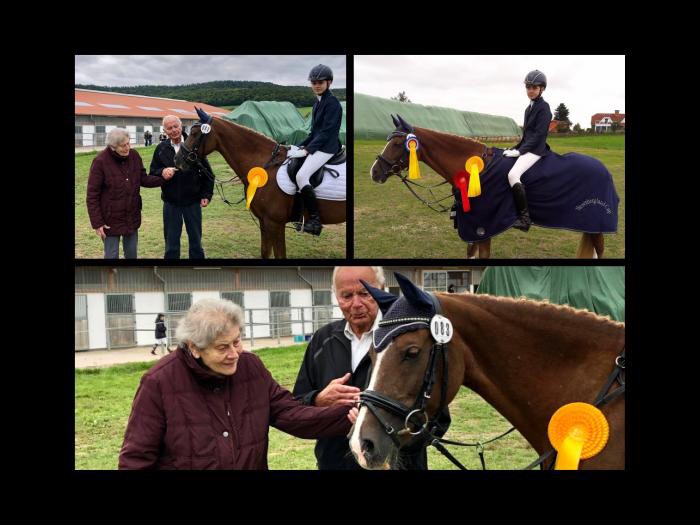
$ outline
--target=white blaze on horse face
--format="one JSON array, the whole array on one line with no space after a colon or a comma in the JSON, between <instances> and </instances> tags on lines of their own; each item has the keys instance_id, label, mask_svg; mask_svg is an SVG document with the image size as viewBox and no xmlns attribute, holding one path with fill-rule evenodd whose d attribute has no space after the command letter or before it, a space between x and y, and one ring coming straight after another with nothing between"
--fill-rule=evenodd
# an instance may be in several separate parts
<instances>
[{"instance_id":1,"label":"white blaze on horse face","mask_svg":"<svg viewBox=\"0 0 700 525\"><path fill-rule=\"evenodd\" d=\"M379 159L376 159L374 163L372 165L370 169L370 175L373 180L374 180L374 178L373 174L375 170L375 165L376 167L378 162L379 164ZM391 143L391 141L389 141L385 146L385 147L382 151L381 156L385 157L386 159L385 154L387 150L387 149Z\"/></svg>"},{"instance_id":2,"label":"white blaze on horse face","mask_svg":"<svg viewBox=\"0 0 700 525\"><path fill-rule=\"evenodd\" d=\"M353 452L357 461L363 468L367 468L367 464L361 449L360 432L365 420L368 410L366 406L363 406L359 411L357 419L349 442L351 451ZM391 343L384 351L377 354L377 357L367 389L370 390L374 389L379 372L381 362L384 356L391 346Z\"/></svg>"}]
</instances>

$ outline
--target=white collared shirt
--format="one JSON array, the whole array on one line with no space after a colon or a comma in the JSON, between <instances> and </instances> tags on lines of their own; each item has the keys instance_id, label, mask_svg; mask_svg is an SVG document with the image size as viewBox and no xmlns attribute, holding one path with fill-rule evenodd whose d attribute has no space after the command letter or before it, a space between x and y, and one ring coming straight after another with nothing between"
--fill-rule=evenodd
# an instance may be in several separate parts
<instances>
[{"instance_id":1,"label":"white collared shirt","mask_svg":"<svg viewBox=\"0 0 700 525\"><path fill-rule=\"evenodd\" d=\"M179 143L176 144L172 142L172 140L171 139L171 144L174 149L176 154L179 152L180 147L182 143L182 139Z\"/></svg>"},{"instance_id":2,"label":"white collared shirt","mask_svg":"<svg viewBox=\"0 0 700 525\"><path fill-rule=\"evenodd\" d=\"M373 333L382 317L382 312L378 309L377 315L371 329L367 332L363 333L359 339L353 331L347 321L344 330L344 334L351 342L351 367L353 374L357 367L368 351L372 343Z\"/></svg>"}]
</instances>

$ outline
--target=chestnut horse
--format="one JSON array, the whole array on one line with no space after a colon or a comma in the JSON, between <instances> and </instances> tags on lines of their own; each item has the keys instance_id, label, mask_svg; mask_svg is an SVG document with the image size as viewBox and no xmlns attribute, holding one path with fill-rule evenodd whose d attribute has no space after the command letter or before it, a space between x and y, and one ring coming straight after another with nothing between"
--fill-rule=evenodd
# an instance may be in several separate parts
<instances>
[{"instance_id":1,"label":"chestnut horse","mask_svg":"<svg viewBox=\"0 0 700 525\"><path fill-rule=\"evenodd\" d=\"M460 136L412 126L399 117L391 116L397 129L390 136L384 149L372 166L370 172L373 181L383 184L391 174L397 175L408 168L408 153L405 147L405 133L414 133L422 145L417 152L418 160L424 162L449 183L451 183L453 174L464 169L464 159L474 156L482 157L488 149L486 145L478 141ZM577 258L602 258L604 250L604 237L602 233L583 233L577 251ZM491 238L479 242L468 243L467 258L490 258Z\"/></svg>"},{"instance_id":2,"label":"chestnut horse","mask_svg":"<svg viewBox=\"0 0 700 525\"><path fill-rule=\"evenodd\" d=\"M423 425L429 429L436 413L454 399L462 385L474 391L490 404L513 425L540 455L548 454L541 465L545 468L552 465L555 456L548 437L548 422L557 409L574 401L597 405L609 421L609 440L600 453L580 462L580 469L624 469L625 452L624 362L625 325L587 311L540 301L470 294L428 294L400 275L396 275L403 293L400 299L364 284L385 312L379 327L389 325L394 332L375 332L371 354L373 369L367 390L360 394L360 411L351 434L350 449L363 468L386 469L396 467L397 450L421 438L409 432ZM436 311L451 321L451 340L442 346L437 344L427 326ZM425 386L428 377L432 377L432 396ZM435 444L429 434L423 437L425 445ZM437 346L445 359L435 357ZM421 311L427 322L420 321ZM447 366L447 377L442 376Z\"/></svg>"},{"instance_id":3,"label":"chestnut horse","mask_svg":"<svg viewBox=\"0 0 700 525\"><path fill-rule=\"evenodd\" d=\"M208 115L196 107L201 121L192 126L188 137L175 158L176 168L183 169L187 163L196 163L213 151L218 151L245 186L244 195L248 187L247 174L252 167L264 167L268 174L268 183L257 189L250 208L254 216L258 218L261 235L261 258L269 258L273 252L276 258L286 258L285 225L293 220L294 197L283 192L277 184L276 177L279 166L285 161L288 146L283 146L259 132L232 122ZM318 200L322 224L338 224L346 221L346 201ZM211 127L207 134L202 134L201 124L207 124ZM304 214L307 219L309 215L305 210Z\"/></svg>"}]
</instances>

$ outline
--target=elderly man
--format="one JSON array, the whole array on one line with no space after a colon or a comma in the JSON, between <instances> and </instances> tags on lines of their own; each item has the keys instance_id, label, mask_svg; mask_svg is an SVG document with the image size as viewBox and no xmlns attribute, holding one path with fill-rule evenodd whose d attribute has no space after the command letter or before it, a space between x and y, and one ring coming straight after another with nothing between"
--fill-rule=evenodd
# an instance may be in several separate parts
<instances>
[{"instance_id":1,"label":"elderly man","mask_svg":"<svg viewBox=\"0 0 700 525\"><path fill-rule=\"evenodd\" d=\"M182 171L175 168L174 158L183 141L182 123L178 117L170 115L163 118L163 128L169 139L159 143L155 150L150 167L150 174L172 179L162 185L163 214L165 245L164 259L180 259L180 242L183 220L188 234L190 259L203 259L205 255L201 244L202 232L202 209L208 205L213 194L214 181L205 173L201 173L197 168L189 169ZM203 163L211 173L209 162L204 158Z\"/></svg>"},{"instance_id":2,"label":"elderly man","mask_svg":"<svg viewBox=\"0 0 700 525\"><path fill-rule=\"evenodd\" d=\"M325 407L330 406L355 405L359 398L359 391L366 389L371 373L371 362L368 351L372 343L372 334L382 316L377 304L361 283L361 279L381 289L386 284L382 267L335 267L333 274L333 289L344 319L330 323L317 331L309 343L293 391L294 396L304 404ZM326 437L318 440L315 449L318 467L322 470L360 470L351 454L347 437ZM400 464L404 470L427 470L427 457L424 447L408 451L402 451ZM450 424L449 414L446 410L440 417L441 426L446 429Z\"/></svg>"}]
</instances>

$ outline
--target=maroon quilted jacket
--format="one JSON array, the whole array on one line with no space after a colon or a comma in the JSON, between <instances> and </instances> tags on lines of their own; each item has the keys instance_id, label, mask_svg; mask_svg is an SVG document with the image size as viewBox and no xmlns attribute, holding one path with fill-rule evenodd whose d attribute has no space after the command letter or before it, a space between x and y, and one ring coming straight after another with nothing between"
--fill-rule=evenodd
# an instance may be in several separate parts
<instances>
[{"instance_id":1,"label":"maroon quilted jacket","mask_svg":"<svg viewBox=\"0 0 700 525\"><path fill-rule=\"evenodd\" d=\"M107 224L110 228L104 230L109 235L129 235L137 231L141 223L142 200L140 194L140 187L159 187L165 182L162 177L147 175L140 155L132 149L127 157L122 157L107 147L94 159L89 172L86 201L90 220L93 230Z\"/></svg>"},{"instance_id":2,"label":"maroon quilted jacket","mask_svg":"<svg viewBox=\"0 0 700 525\"><path fill-rule=\"evenodd\" d=\"M270 425L297 437L313 439L323 437L347 435L351 424L347 418L348 407L319 407L302 405L273 379L258 356L247 351L241 354L234 376L224 377L205 368L183 347L163 358L144 375L135 396L119 459L119 469L267 469L268 433Z\"/></svg>"}]
</instances>

